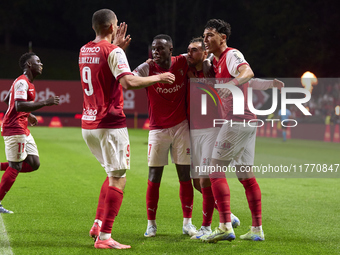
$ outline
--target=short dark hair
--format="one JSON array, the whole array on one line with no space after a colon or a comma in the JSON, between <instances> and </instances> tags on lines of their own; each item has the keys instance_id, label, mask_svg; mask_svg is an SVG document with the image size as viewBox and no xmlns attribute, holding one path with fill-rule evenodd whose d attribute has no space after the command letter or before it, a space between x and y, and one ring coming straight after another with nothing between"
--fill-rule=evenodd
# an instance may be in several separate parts
<instances>
[{"instance_id":1,"label":"short dark hair","mask_svg":"<svg viewBox=\"0 0 340 255\"><path fill-rule=\"evenodd\" d=\"M173 43L172 39L169 35L163 34L158 34L160 35L156 35L153 39L154 40L159 39L163 39L165 40L172 45L173 45Z\"/></svg>"},{"instance_id":2,"label":"short dark hair","mask_svg":"<svg viewBox=\"0 0 340 255\"><path fill-rule=\"evenodd\" d=\"M221 33L226 35L228 40L231 34L231 28L230 24L220 19L210 19L206 24L204 28L204 29L215 28L218 33Z\"/></svg>"},{"instance_id":3,"label":"short dark hair","mask_svg":"<svg viewBox=\"0 0 340 255\"><path fill-rule=\"evenodd\" d=\"M115 14L112 10L108 9L100 9L93 14L92 19L92 26L96 33L100 33L102 30L107 29L109 28L112 23L113 20L114 22L117 18Z\"/></svg>"},{"instance_id":4,"label":"short dark hair","mask_svg":"<svg viewBox=\"0 0 340 255\"><path fill-rule=\"evenodd\" d=\"M203 50L205 50L205 46L204 42L203 37L196 37L194 38L190 41L190 45L192 43L196 43L196 42L200 43Z\"/></svg>"},{"instance_id":5,"label":"short dark hair","mask_svg":"<svg viewBox=\"0 0 340 255\"><path fill-rule=\"evenodd\" d=\"M20 58L19 61L19 65L22 70L24 70L25 66L26 66L27 60L29 60L32 56L36 56L37 55L33 52L26 52L28 53L24 53Z\"/></svg>"}]
</instances>

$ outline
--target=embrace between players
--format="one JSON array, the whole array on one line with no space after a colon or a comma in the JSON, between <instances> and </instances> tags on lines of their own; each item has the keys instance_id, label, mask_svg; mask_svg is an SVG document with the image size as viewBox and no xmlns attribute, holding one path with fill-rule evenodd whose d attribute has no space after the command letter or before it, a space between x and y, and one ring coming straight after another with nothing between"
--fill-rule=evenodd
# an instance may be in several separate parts
<instances>
[{"instance_id":1,"label":"embrace between players","mask_svg":"<svg viewBox=\"0 0 340 255\"><path fill-rule=\"evenodd\" d=\"M212 173L208 175L200 173L197 177L190 173L191 166L217 165L224 166L232 164L238 168L245 165L252 166L254 162L256 127L231 126L225 123L221 128L209 127L196 120L195 115L200 108L194 105L189 95L200 96L203 90L190 83L189 78L202 77L213 74L217 78L223 79L230 84L237 86L243 91L246 103L248 85L258 90L276 87L280 88L284 85L279 80L269 81L253 79L254 73L239 51L227 46L231 30L229 24L221 20L210 19L204 29L203 38L196 38L190 42L187 53L176 57L172 56L173 47L171 37L163 34L156 36L152 43L153 60L142 64L131 72L124 50L129 44L131 40L130 36L125 36L127 27L125 23L118 24L118 19L112 10L102 9L93 14L92 25L96 35L95 39L82 47L79 56L79 66L84 99L82 121L82 135L90 150L104 168L107 175L100 192L95 220L89 234L96 240L94 246L99 249L127 249L131 246L119 243L111 238L112 226L121 206L126 179L126 170L130 168L130 144L123 107L122 88L129 89L146 88L150 125L148 155L149 175L146 199L148 223L144 237L155 237L157 229L156 216L160 185L164 166L168 164L168 156L169 150L176 167L180 185L180 197L183 214L183 233L206 242L216 242L220 240L235 240L234 227L240 226L240 220L230 212L230 193L228 184L224 173ZM240 236L241 239L259 241L264 239L261 212L261 191L253 173L242 174L238 173L238 178L244 187L252 217L252 226L248 233ZM212 111L208 118L214 119L214 115L222 114L225 119L237 122L255 118L246 105L244 115L232 116L232 95L222 88L218 92L223 102L218 111ZM197 230L191 221L193 204L193 192L192 177L195 188L203 194L203 220L201 228ZM218 209L220 221L219 227L212 231L210 227L214 208ZM214 54L212 63L206 59L208 53ZM89 57L97 60L90 63L83 60ZM203 73L203 67L210 68L214 71ZM6 168L5 175L9 167L2 162L1 169ZM3 181L3 177L0 184L0 201ZM28 161L21 157L22 166ZM208 84L204 84L208 89L215 90ZM173 93L166 93L171 86ZM58 104L58 97L52 104ZM14 175L12 169L8 175ZM43 105L51 105L51 101ZM189 119L189 104L191 110ZM8 178L15 181L15 177Z\"/></svg>"}]
</instances>

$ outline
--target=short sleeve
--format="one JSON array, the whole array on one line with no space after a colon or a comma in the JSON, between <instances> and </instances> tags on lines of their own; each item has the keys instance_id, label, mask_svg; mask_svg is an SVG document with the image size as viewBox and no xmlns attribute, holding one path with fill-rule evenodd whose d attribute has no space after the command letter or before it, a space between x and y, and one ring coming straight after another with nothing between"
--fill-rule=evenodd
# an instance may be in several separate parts
<instances>
[{"instance_id":1,"label":"short sleeve","mask_svg":"<svg viewBox=\"0 0 340 255\"><path fill-rule=\"evenodd\" d=\"M238 68L242 65L244 64L249 65L247 61L244 58L243 54L239 51L235 49L228 51L226 58L226 65L230 74L234 77L238 76L239 74Z\"/></svg>"},{"instance_id":2,"label":"short sleeve","mask_svg":"<svg viewBox=\"0 0 340 255\"><path fill-rule=\"evenodd\" d=\"M128 61L124 52L120 47L116 48L109 54L108 59L108 64L112 73L114 76L116 78L120 76L124 73L131 73L131 72Z\"/></svg>"},{"instance_id":3,"label":"short sleeve","mask_svg":"<svg viewBox=\"0 0 340 255\"><path fill-rule=\"evenodd\" d=\"M149 75L149 64L145 62L141 64L133 71L133 73L134 75L142 77L148 77Z\"/></svg>"},{"instance_id":4,"label":"short sleeve","mask_svg":"<svg viewBox=\"0 0 340 255\"><path fill-rule=\"evenodd\" d=\"M29 87L27 83L28 82L23 79L21 79L17 81L16 82L14 85L14 100L27 100L27 96L28 88Z\"/></svg>"}]
</instances>

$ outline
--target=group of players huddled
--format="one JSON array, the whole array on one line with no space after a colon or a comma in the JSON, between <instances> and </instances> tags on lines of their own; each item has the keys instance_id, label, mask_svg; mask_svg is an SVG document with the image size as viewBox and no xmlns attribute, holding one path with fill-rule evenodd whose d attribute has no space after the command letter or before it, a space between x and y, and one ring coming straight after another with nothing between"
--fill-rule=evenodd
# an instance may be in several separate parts
<instances>
[{"instance_id":1,"label":"group of players huddled","mask_svg":"<svg viewBox=\"0 0 340 255\"><path fill-rule=\"evenodd\" d=\"M212 127L212 119L221 118L239 123L255 118L245 103L243 115L233 115L233 97L228 89L214 89L214 82L206 82L208 78L230 85L236 86L242 90L247 103L247 87L262 90L275 87L280 89L283 85L282 81L254 79L253 71L239 50L226 46L231 32L231 27L227 22L217 19L208 20L204 28L203 37L194 38L189 44L187 53L177 56L172 56L173 44L170 36L163 34L156 35L152 42L152 58L131 71L124 51L131 42L130 35L126 36L127 26L124 22L118 25L118 19L114 12L108 9L100 9L93 14L92 25L96 35L95 39L81 47L79 55L79 67L84 100L82 119L82 135L90 150L104 168L107 175L101 189L94 223L90 231L90 236L94 238L96 249L128 249L130 245L121 244L111 238L112 226L121 206L126 180L126 170L130 169L130 147L125 115L123 111L123 89L134 89L145 88L147 94L150 125L148 144L148 158L149 174L146 195L146 203L148 222L144 237L155 237L157 232L156 215L159 197L159 190L164 166L168 164L168 155L170 150L172 162L175 163L180 185L179 191L183 214L183 233L205 242L230 241L235 239L234 228L240 225L240 220L230 211L230 193L225 172L194 172L195 167L220 166L227 166L231 164L238 169L242 166L252 166L254 162L256 127L225 124L220 127ZM42 63L35 53L25 53L19 61L24 73L15 80L5 101L8 105L8 109L4 117L1 131L4 138L7 163L1 163L1 170L5 170L0 183L0 213L13 213L2 206L1 201L12 186L19 172L29 172L38 169L40 164L37 147L27 127L28 123L36 126L37 120L31 112L45 106L58 105L60 97L56 96L40 102L34 102L35 97L34 78L42 72ZM244 240L264 241L264 234L262 227L261 204L261 191L253 173L236 171L237 177L244 187L252 218L252 225L250 231L239 237ZM203 221L199 230L192 223L193 198L193 186L203 195ZM216 108L216 101L206 100L207 114L202 115L198 99L205 93L216 95L220 102ZM214 208L219 212L219 226L212 230L211 225Z\"/></svg>"}]
</instances>

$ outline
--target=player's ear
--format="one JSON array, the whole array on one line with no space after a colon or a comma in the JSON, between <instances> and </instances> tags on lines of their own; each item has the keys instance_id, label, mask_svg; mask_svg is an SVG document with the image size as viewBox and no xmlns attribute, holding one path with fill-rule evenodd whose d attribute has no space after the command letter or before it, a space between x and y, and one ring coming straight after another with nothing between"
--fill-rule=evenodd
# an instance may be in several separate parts
<instances>
[{"instance_id":1,"label":"player's ear","mask_svg":"<svg viewBox=\"0 0 340 255\"><path fill-rule=\"evenodd\" d=\"M32 65L31 61L29 60L27 60L25 64L26 66L30 68Z\"/></svg>"}]
</instances>

